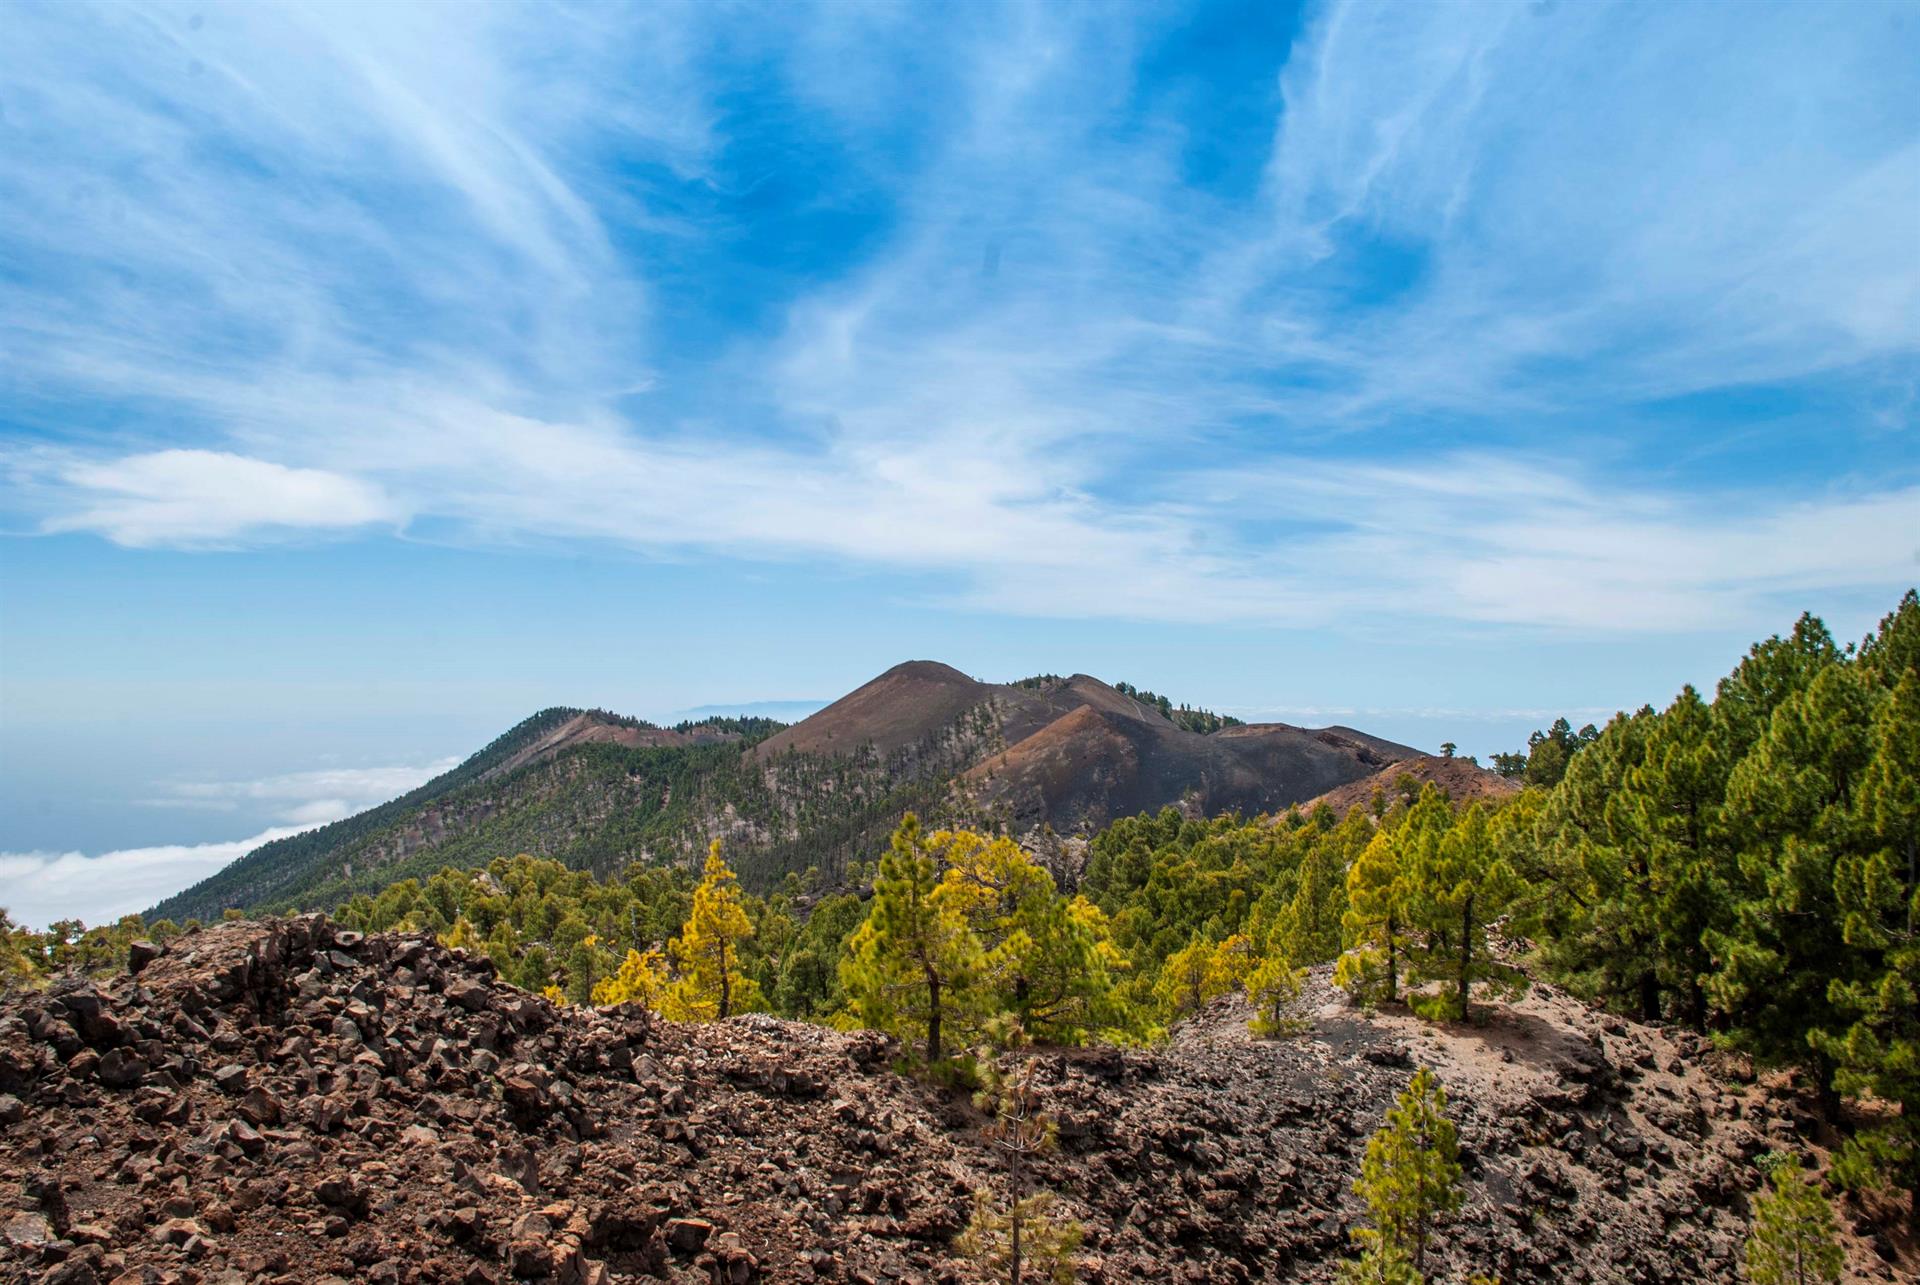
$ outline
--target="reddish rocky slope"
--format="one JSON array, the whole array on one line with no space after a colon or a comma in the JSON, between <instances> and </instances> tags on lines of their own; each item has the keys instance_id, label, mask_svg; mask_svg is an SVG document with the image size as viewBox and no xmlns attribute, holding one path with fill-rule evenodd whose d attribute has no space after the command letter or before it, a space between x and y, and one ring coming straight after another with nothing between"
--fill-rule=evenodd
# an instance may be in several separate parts
<instances>
[{"instance_id":1,"label":"reddish rocky slope","mask_svg":"<svg viewBox=\"0 0 1920 1285\"><path fill-rule=\"evenodd\" d=\"M1344 816L1351 807L1368 805L1377 789L1388 799L1395 797L1402 776L1409 776L1420 785L1430 782L1439 785L1458 806L1480 799L1494 804L1519 792L1520 784L1462 759L1431 755L1422 755L1394 762L1366 777L1341 785L1300 804L1301 811L1310 811L1324 803L1338 816Z\"/></svg>"}]
</instances>

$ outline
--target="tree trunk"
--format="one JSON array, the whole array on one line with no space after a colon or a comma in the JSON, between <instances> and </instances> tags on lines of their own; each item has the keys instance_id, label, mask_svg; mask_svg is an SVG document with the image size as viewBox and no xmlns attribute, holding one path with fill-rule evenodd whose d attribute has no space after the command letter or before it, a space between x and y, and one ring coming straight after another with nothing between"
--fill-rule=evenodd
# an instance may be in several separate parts
<instances>
[{"instance_id":1,"label":"tree trunk","mask_svg":"<svg viewBox=\"0 0 1920 1285\"><path fill-rule=\"evenodd\" d=\"M1651 969L1642 974L1639 984L1641 1015L1643 1021L1654 1023L1661 1019L1660 990L1657 976Z\"/></svg>"},{"instance_id":2,"label":"tree trunk","mask_svg":"<svg viewBox=\"0 0 1920 1285\"><path fill-rule=\"evenodd\" d=\"M720 996L718 1008L718 1017L723 1020L730 1016L730 979L726 956L726 948L723 942L719 951L719 970Z\"/></svg>"},{"instance_id":3,"label":"tree trunk","mask_svg":"<svg viewBox=\"0 0 1920 1285\"><path fill-rule=\"evenodd\" d=\"M1009 1257L1010 1285L1022 1285L1022 1232L1025 1213L1021 1182L1016 1175L1014 1186L1014 1198L1010 1220L1010 1253ZM1019 1160L1017 1152L1014 1160L1017 1176Z\"/></svg>"},{"instance_id":4,"label":"tree trunk","mask_svg":"<svg viewBox=\"0 0 1920 1285\"><path fill-rule=\"evenodd\" d=\"M1832 1124L1839 1125L1842 1104L1840 1095L1834 1085L1834 1064L1825 1053L1815 1050L1813 1055L1811 1069L1818 1102L1822 1116Z\"/></svg>"},{"instance_id":5,"label":"tree trunk","mask_svg":"<svg viewBox=\"0 0 1920 1285\"><path fill-rule=\"evenodd\" d=\"M927 1041L927 1056L930 1065L939 1062L941 1055L941 986L938 976L929 970L927 974L930 1002Z\"/></svg>"},{"instance_id":6,"label":"tree trunk","mask_svg":"<svg viewBox=\"0 0 1920 1285\"><path fill-rule=\"evenodd\" d=\"M1463 1023L1469 1020L1470 972L1471 968L1472 919L1473 897L1469 893L1463 910L1462 935L1459 964L1458 993L1459 1018Z\"/></svg>"},{"instance_id":7,"label":"tree trunk","mask_svg":"<svg viewBox=\"0 0 1920 1285\"><path fill-rule=\"evenodd\" d=\"M1907 845L1907 884L1908 900L1907 931L1910 937L1916 932L1916 901L1912 895L1920 875L1920 838L1910 834ZM1916 1192L1915 1219L1920 1223L1920 1192Z\"/></svg>"},{"instance_id":8,"label":"tree trunk","mask_svg":"<svg viewBox=\"0 0 1920 1285\"><path fill-rule=\"evenodd\" d=\"M1390 912L1386 920L1387 995L1387 1000L1391 1002L1397 1000L1397 967L1396 950L1397 928L1396 916Z\"/></svg>"}]
</instances>

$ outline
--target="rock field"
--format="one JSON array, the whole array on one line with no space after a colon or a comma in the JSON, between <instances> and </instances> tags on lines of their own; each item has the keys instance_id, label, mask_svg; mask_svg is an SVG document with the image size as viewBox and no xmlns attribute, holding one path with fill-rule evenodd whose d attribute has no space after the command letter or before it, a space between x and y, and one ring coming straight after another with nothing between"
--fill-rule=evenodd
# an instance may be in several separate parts
<instances>
[{"instance_id":1,"label":"rock field","mask_svg":"<svg viewBox=\"0 0 1920 1285\"><path fill-rule=\"evenodd\" d=\"M975 1282L982 1278L950 1249L982 1183L1001 1191L1002 1168L966 1095L894 1074L894 1042L755 1015L700 1027L667 1023L639 1010L564 1009L494 981L490 964L406 935L363 938L318 916L216 925L154 949L136 945L127 975L68 981L0 1001L0 1279L63 1285L251 1285L255 1282L552 1282ZM1442 1229L1439 1282L1486 1270L1506 1282L1687 1283L1734 1280L1758 1154L1818 1135L1807 1109L1781 1091L1718 1077L1694 1036L1615 1020L1544 988L1461 1029L1349 1009L1316 970L1304 996L1305 1035L1271 1043L1249 1037L1241 1000L1218 1000L1156 1051L1088 1049L1034 1052L1062 1146L1040 1173L1087 1228L1079 1278L1091 1282L1331 1282L1361 1209L1350 1188L1368 1137L1417 1064L1432 1065L1451 1093L1468 1176L1466 1207ZM1890 1242L1844 1209L1852 1280L1915 1280Z\"/></svg>"}]
</instances>

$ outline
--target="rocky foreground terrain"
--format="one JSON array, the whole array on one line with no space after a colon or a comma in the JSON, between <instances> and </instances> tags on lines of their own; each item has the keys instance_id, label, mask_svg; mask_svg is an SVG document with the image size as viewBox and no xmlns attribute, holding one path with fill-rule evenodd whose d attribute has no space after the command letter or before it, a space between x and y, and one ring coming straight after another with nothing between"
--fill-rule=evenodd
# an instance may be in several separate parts
<instances>
[{"instance_id":1,"label":"rocky foreground terrain","mask_svg":"<svg viewBox=\"0 0 1920 1285\"><path fill-rule=\"evenodd\" d=\"M965 1096L894 1075L892 1041L760 1017L683 1027L635 1010L565 1010L494 981L489 964L408 936L365 937L314 917L216 926L133 955L130 973L98 985L72 979L0 1004L0 1279L53 1282L472 1282L974 1282L980 1277L949 1248L982 1184L999 1190L1003 1172ZM1042 1174L1087 1228L1081 1278L1093 1282L1331 1281L1360 1208L1349 1191L1366 1140L1417 1063L1432 1065L1452 1092L1469 1178L1466 1206L1442 1233L1442 1281L1473 1267L1511 1282L1734 1282L1757 1155L1814 1127L1794 1101L1712 1076L1693 1039L1611 1019L1544 991L1465 1030L1349 1010L1316 974L1305 996L1306 1034L1272 1044L1249 1039L1239 1001L1218 1001L1161 1050L1037 1052L1062 1146ZM1853 1280L1912 1280L1891 1245L1863 1224L1848 1229Z\"/></svg>"}]
</instances>

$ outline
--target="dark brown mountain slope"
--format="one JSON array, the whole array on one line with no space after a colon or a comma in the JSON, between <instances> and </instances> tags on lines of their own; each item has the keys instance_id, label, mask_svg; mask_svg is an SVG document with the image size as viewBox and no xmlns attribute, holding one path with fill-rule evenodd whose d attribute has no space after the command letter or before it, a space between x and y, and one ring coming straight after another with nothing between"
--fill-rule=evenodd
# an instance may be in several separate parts
<instances>
[{"instance_id":1,"label":"dark brown mountain slope","mask_svg":"<svg viewBox=\"0 0 1920 1285\"><path fill-rule=\"evenodd\" d=\"M1006 689L978 681L946 665L930 661L908 661L894 667L807 718L760 743L752 752L762 758L789 751L828 755L854 752L866 742L883 754L899 750L944 729L963 714L991 700Z\"/></svg>"},{"instance_id":2,"label":"dark brown mountain slope","mask_svg":"<svg viewBox=\"0 0 1920 1285\"><path fill-rule=\"evenodd\" d=\"M752 1016L703 1026L665 1023L638 1009L568 1010L495 982L488 964L407 935L363 938L318 918L219 925L178 939L138 974L0 1000L0 1279L56 1285L150 1282L178 1285L345 1285L843 1282L973 1285L984 1278L951 1248L981 1188L1004 1197L1007 1174L966 1095L894 1075L890 1039ZM1734 1280L1760 1153L1806 1142L1803 1104L1714 1076L1695 1037L1608 1018L1550 991L1492 1010L1474 1028L1430 1027L1400 1013L1364 1014L1331 993L1321 969L1308 982L1300 1037L1269 1043L1248 1037L1244 1000L1218 1000L1156 1051L1036 1050L1044 1108L1058 1121L1061 1147L1032 1170L1087 1230L1079 1277L1090 1284L1332 1282L1361 1209L1351 1189L1367 1141L1418 1064L1431 1065L1448 1089L1465 1160L1465 1204L1436 1230L1433 1280L1489 1271L1510 1284L1696 1285ZM1850 1235L1850 1281L1912 1280Z\"/></svg>"},{"instance_id":3,"label":"dark brown mountain slope","mask_svg":"<svg viewBox=\"0 0 1920 1285\"><path fill-rule=\"evenodd\" d=\"M825 709L755 747L750 753L768 759L783 752L844 753L869 742L880 753L896 754L943 737L947 762L960 767L960 789L970 802L1022 830L1046 824L1061 831L1103 825L1116 817L1176 804L1202 814L1272 811L1377 771L1418 751L1344 728L1315 730L1277 724L1228 727L1206 735L1181 728L1159 711L1084 673L1036 685L985 684L936 662L916 661L896 667ZM972 736L955 750L955 729Z\"/></svg>"}]
</instances>

